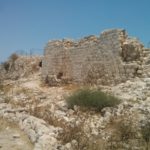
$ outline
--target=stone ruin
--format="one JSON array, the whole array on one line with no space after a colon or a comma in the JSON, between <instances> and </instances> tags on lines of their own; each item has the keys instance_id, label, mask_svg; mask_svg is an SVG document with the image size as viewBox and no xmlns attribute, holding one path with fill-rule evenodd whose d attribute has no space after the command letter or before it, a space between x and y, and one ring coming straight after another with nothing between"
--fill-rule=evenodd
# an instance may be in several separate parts
<instances>
[{"instance_id":1,"label":"stone ruin","mask_svg":"<svg viewBox=\"0 0 150 150\"><path fill-rule=\"evenodd\" d=\"M109 30L102 32L100 36L98 37L92 35L84 38L78 41L68 40L68 39L49 41L45 49L44 54L44 58L42 64L42 76L43 80L51 85L56 85L64 83L69 83L90 84L98 84L107 85L116 84L127 81L132 78L146 76L150 76L149 72L150 64L150 53L149 49L144 48L143 44L139 42L136 38L132 38L128 37L126 31L122 29L112 29L114 30Z\"/></svg>"}]
</instances>

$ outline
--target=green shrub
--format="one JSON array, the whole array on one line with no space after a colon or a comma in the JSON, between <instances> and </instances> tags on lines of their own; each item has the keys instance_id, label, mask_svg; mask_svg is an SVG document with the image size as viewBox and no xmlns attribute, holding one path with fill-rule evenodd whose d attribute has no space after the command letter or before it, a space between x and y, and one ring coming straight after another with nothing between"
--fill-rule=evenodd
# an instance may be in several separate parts
<instances>
[{"instance_id":1,"label":"green shrub","mask_svg":"<svg viewBox=\"0 0 150 150\"><path fill-rule=\"evenodd\" d=\"M111 95L109 95L101 91L95 90L85 89L82 89L75 91L73 94L68 97L67 96L67 100L68 108L73 108L75 105L83 107L94 108L98 110L102 110L105 107L113 107L120 103L120 100L117 98Z\"/></svg>"}]
</instances>

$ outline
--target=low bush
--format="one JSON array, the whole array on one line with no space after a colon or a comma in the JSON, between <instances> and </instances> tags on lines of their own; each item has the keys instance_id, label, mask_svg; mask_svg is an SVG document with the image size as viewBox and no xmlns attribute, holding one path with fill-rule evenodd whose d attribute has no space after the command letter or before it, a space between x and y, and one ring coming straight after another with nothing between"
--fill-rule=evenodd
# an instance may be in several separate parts
<instances>
[{"instance_id":1,"label":"low bush","mask_svg":"<svg viewBox=\"0 0 150 150\"><path fill-rule=\"evenodd\" d=\"M67 107L72 109L75 105L83 107L94 108L97 110L101 110L105 107L113 107L119 104L120 102L121 101L117 98L111 95L109 95L101 91L95 90L85 89L82 89L75 91L73 94L68 97L67 98L66 100L68 105L69 106Z\"/></svg>"}]
</instances>

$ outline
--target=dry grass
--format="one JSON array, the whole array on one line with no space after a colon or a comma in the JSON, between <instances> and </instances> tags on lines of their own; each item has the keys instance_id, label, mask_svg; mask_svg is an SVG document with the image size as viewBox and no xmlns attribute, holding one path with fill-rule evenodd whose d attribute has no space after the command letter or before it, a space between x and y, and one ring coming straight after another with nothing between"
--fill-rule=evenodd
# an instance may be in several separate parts
<instances>
[{"instance_id":1,"label":"dry grass","mask_svg":"<svg viewBox=\"0 0 150 150\"><path fill-rule=\"evenodd\" d=\"M117 131L119 139L123 142L127 142L132 139L135 139L136 137L136 132L137 134L136 129L132 121L133 120L128 120L123 118L123 119L119 121L117 127Z\"/></svg>"},{"instance_id":2,"label":"dry grass","mask_svg":"<svg viewBox=\"0 0 150 150\"><path fill-rule=\"evenodd\" d=\"M107 149L105 150L118 150L122 149L122 150L126 149L131 150L135 150L135 147L137 147L141 150L149 150L150 143L145 141L143 135L147 137L146 138L147 140L149 136L149 132L150 130L149 125L145 124L146 125L142 127L142 131L141 131L139 126L138 123L138 116L135 114L131 114L133 115L125 115L118 118L114 118L114 120L109 127L110 128L111 128L112 133L107 142ZM108 130L108 126L106 129ZM141 132L143 131L143 133Z\"/></svg>"},{"instance_id":3,"label":"dry grass","mask_svg":"<svg viewBox=\"0 0 150 150\"><path fill-rule=\"evenodd\" d=\"M99 136L95 137L91 135L90 138L87 135L84 130L85 123L84 120L77 125L72 126L68 123L62 118L62 119L56 117L55 114L50 111L50 105L44 105L46 106L41 105L39 101L34 94L35 93L31 90L26 88L18 87L18 88L14 90L14 94L17 95L22 94L26 96L28 98L24 101L21 100L15 101L10 97L6 97L6 102L11 104L16 107L23 107L27 108L27 112L32 115L36 117L40 118L46 121L47 123L56 127L60 127L64 130L58 134L58 139L62 141L63 145L74 140L76 140L78 145L74 145L74 150L115 150L124 149L124 144L134 145L132 144L135 143L131 141L135 141L139 140L137 137L137 132L139 132L134 123L134 118L138 118L135 116L123 116L115 121L115 118L112 119L111 126L107 126L113 130L112 136L110 137L108 141L104 141ZM149 135L150 128L149 124L145 124L145 129L144 127L141 134L143 135L140 140L143 145L139 145L140 143L133 144L136 145L134 146L142 147L146 147L143 142L145 139L145 142L149 143L150 136ZM10 93L13 88L13 86L12 85L8 85L4 87L2 85L1 89L4 90L6 94ZM78 86L74 85L64 86L64 89L67 90L73 91L79 88ZM129 149L133 149L131 148L129 147ZM107 130L109 131L108 127Z\"/></svg>"},{"instance_id":4,"label":"dry grass","mask_svg":"<svg viewBox=\"0 0 150 150\"><path fill-rule=\"evenodd\" d=\"M144 142L145 140L146 146L146 150L149 150L150 148L150 122L148 117L146 121L146 122L141 128L141 132Z\"/></svg>"},{"instance_id":5,"label":"dry grass","mask_svg":"<svg viewBox=\"0 0 150 150\"><path fill-rule=\"evenodd\" d=\"M65 126L65 128L63 128L63 132L60 133L58 137L58 139L62 141L62 144L65 144L71 142L75 140L77 143L74 145L73 146L72 144L73 150L104 150L106 148L105 141L99 138L90 136L91 137L88 137L84 130L84 121L82 122L80 122L80 124L72 126Z\"/></svg>"},{"instance_id":6,"label":"dry grass","mask_svg":"<svg viewBox=\"0 0 150 150\"><path fill-rule=\"evenodd\" d=\"M8 84L0 83L0 91L3 91L5 95L6 95L11 92L11 94L14 87L14 85L12 84Z\"/></svg>"},{"instance_id":7,"label":"dry grass","mask_svg":"<svg viewBox=\"0 0 150 150\"><path fill-rule=\"evenodd\" d=\"M16 53L12 53L14 54L10 54L12 55L8 58L11 60L13 61L11 62L15 62L19 57Z\"/></svg>"},{"instance_id":8,"label":"dry grass","mask_svg":"<svg viewBox=\"0 0 150 150\"><path fill-rule=\"evenodd\" d=\"M7 126L11 127L12 128L17 128L18 127L17 124L13 123L15 122L10 122L10 119L9 121L4 119L5 118L0 117L0 131L1 131L5 130Z\"/></svg>"},{"instance_id":9,"label":"dry grass","mask_svg":"<svg viewBox=\"0 0 150 150\"><path fill-rule=\"evenodd\" d=\"M10 66L9 62L5 62L1 65L3 65L4 69L8 72Z\"/></svg>"},{"instance_id":10,"label":"dry grass","mask_svg":"<svg viewBox=\"0 0 150 150\"><path fill-rule=\"evenodd\" d=\"M13 85L9 84L8 85L0 84L0 90L2 93L1 97L2 97L5 103L10 103L10 102L13 98L12 93Z\"/></svg>"},{"instance_id":11,"label":"dry grass","mask_svg":"<svg viewBox=\"0 0 150 150\"><path fill-rule=\"evenodd\" d=\"M4 88L3 84L0 84L0 91L3 91Z\"/></svg>"},{"instance_id":12,"label":"dry grass","mask_svg":"<svg viewBox=\"0 0 150 150\"><path fill-rule=\"evenodd\" d=\"M75 91L81 88L81 86L76 84L66 84L68 85L64 85L63 88L64 90L71 91Z\"/></svg>"}]
</instances>

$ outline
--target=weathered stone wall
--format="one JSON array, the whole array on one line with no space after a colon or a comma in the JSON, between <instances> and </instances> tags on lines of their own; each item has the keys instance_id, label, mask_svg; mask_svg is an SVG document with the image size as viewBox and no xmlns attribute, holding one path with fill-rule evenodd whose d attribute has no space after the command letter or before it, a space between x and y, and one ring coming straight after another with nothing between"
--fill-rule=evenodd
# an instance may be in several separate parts
<instances>
[{"instance_id":1,"label":"weathered stone wall","mask_svg":"<svg viewBox=\"0 0 150 150\"><path fill-rule=\"evenodd\" d=\"M103 32L99 37L91 36L83 38L79 41L63 40L49 41L45 49L42 70L43 79L53 85L62 82L68 82L66 81L82 83L101 84L114 84L118 83L123 82L131 78L142 75L142 69L143 53L144 49L142 44L137 40L132 38L128 38L127 34L126 34L125 30L119 29L112 30L108 30Z\"/></svg>"}]
</instances>

